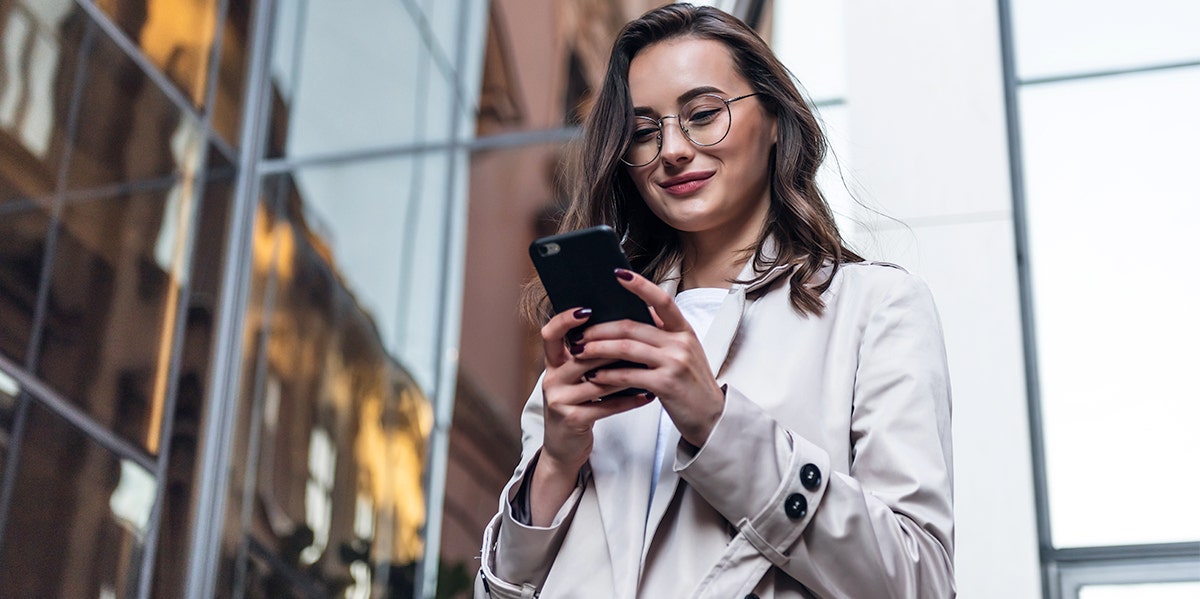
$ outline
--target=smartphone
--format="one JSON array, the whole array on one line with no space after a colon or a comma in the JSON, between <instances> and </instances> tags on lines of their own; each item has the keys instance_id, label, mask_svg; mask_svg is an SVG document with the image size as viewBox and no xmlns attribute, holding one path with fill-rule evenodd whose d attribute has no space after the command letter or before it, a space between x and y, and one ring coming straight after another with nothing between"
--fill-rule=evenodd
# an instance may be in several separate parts
<instances>
[{"instance_id":1,"label":"smartphone","mask_svg":"<svg viewBox=\"0 0 1200 599\"><path fill-rule=\"evenodd\" d=\"M529 246L529 253L556 314L565 310L583 307L592 308L592 315L586 323L572 332L600 323L626 319L653 325L654 321L647 306L643 300L620 285L614 273L617 268L631 269L629 263L621 248L614 230L610 226L603 225L537 239ZM644 365L621 361L605 367L644 367ZM642 393L642 389L627 389L609 396Z\"/></svg>"}]
</instances>

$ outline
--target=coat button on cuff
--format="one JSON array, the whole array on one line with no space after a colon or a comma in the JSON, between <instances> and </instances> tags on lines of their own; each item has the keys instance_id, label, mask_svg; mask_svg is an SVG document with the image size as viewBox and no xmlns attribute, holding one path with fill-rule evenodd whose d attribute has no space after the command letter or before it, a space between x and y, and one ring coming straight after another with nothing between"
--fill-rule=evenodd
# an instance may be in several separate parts
<instances>
[{"instance_id":1,"label":"coat button on cuff","mask_svg":"<svg viewBox=\"0 0 1200 599\"><path fill-rule=\"evenodd\" d=\"M751 593L746 595L744 599L760 599L758 595L754 593Z\"/></svg>"},{"instance_id":2,"label":"coat button on cuff","mask_svg":"<svg viewBox=\"0 0 1200 599\"><path fill-rule=\"evenodd\" d=\"M809 490L815 490L820 486L822 479L821 473L818 467L814 464L809 463L803 466L800 471L799 477L803 487Z\"/></svg>"},{"instance_id":3,"label":"coat button on cuff","mask_svg":"<svg viewBox=\"0 0 1200 599\"><path fill-rule=\"evenodd\" d=\"M793 493L786 498L784 502L785 513L790 519L797 520L804 518L807 512L807 501L804 496L798 493Z\"/></svg>"}]
</instances>

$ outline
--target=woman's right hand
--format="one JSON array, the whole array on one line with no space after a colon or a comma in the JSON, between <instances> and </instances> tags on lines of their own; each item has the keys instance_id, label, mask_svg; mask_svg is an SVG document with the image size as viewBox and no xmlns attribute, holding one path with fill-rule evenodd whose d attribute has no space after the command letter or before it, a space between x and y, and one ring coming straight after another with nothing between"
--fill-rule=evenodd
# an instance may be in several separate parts
<instances>
[{"instance_id":1,"label":"woman's right hand","mask_svg":"<svg viewBox=\"0 0 1200 599\"><path fill-rule=\"evenodd\" d=\"M582 349L565 338L570 330L585 323L592 313L588 307L562 311L541 328L546 366L546 372L542 382L544 405L544 434L542 450L534 472L530 492L532 525L546 527L575 487L579 471L588 460L593 446L593 425L600 419L647 404L652 399L645 395L620 396L598 401L602 397L619 389L589 382L583 377L586 373L612 361L604 359L577 359L572 355Z\"/></svg>"}]
</instances>

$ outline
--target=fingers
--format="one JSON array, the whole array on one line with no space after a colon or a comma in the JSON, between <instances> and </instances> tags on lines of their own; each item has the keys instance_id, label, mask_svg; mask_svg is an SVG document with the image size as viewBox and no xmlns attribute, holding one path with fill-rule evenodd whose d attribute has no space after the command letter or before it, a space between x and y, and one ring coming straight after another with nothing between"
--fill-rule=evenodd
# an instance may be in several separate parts
<instances>
[{"instance_id":1,"label":"fingers","mask_svg":"<svg viewBox=\"0 0 1200 599\"><path fill-rule=\"evenodd\" d=\"M644 277L626 269L616 269L615 274L620 284L646 302L652 308L657 321L661 321L663 330L678 332L690 330L690 326L676 305L672 297L665 291Z\"/></svg>"},{"instance_id":2,"label":"fingers","mask_svg":"<svg viewBox=\"0 0 1200 599\"><path fill-rule=\"evenodd\" d=\"M579 308L572 310L566 310L553 317L540 331L543 342L544 352L548 366L561 366L568 360L568 351L564 344L564 338L571 329L581 325L589 319L592 312L590 308Z\"/></svg>"}]
</instances>

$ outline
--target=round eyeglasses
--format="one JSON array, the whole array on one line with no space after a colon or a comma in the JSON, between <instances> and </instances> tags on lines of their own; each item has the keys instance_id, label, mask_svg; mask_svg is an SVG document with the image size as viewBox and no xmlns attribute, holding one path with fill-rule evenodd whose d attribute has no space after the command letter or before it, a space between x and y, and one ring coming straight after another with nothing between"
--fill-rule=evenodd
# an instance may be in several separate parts
<instances>
[{"instance_id":1,"label":"round eyeglasses","mask_svg":"<svg viewBox=\"0 0 1200 599\"><path fill-rule=\"evenodd\" d=\"M705 147L714 145L722 141L729 133L731 126L731 111L729 105L739 100L760 94L756 92L732 98L726 99L714 94L702 94L685 103L677 115L665 115L656 120L647 116L639 116L634 119L631 139L621 159L624 164L633 167L640 167L649 164L659 156L662 145L662 124L666 119L675 118L686 139L695 145Z\"/></svg>"}]
</instances>

